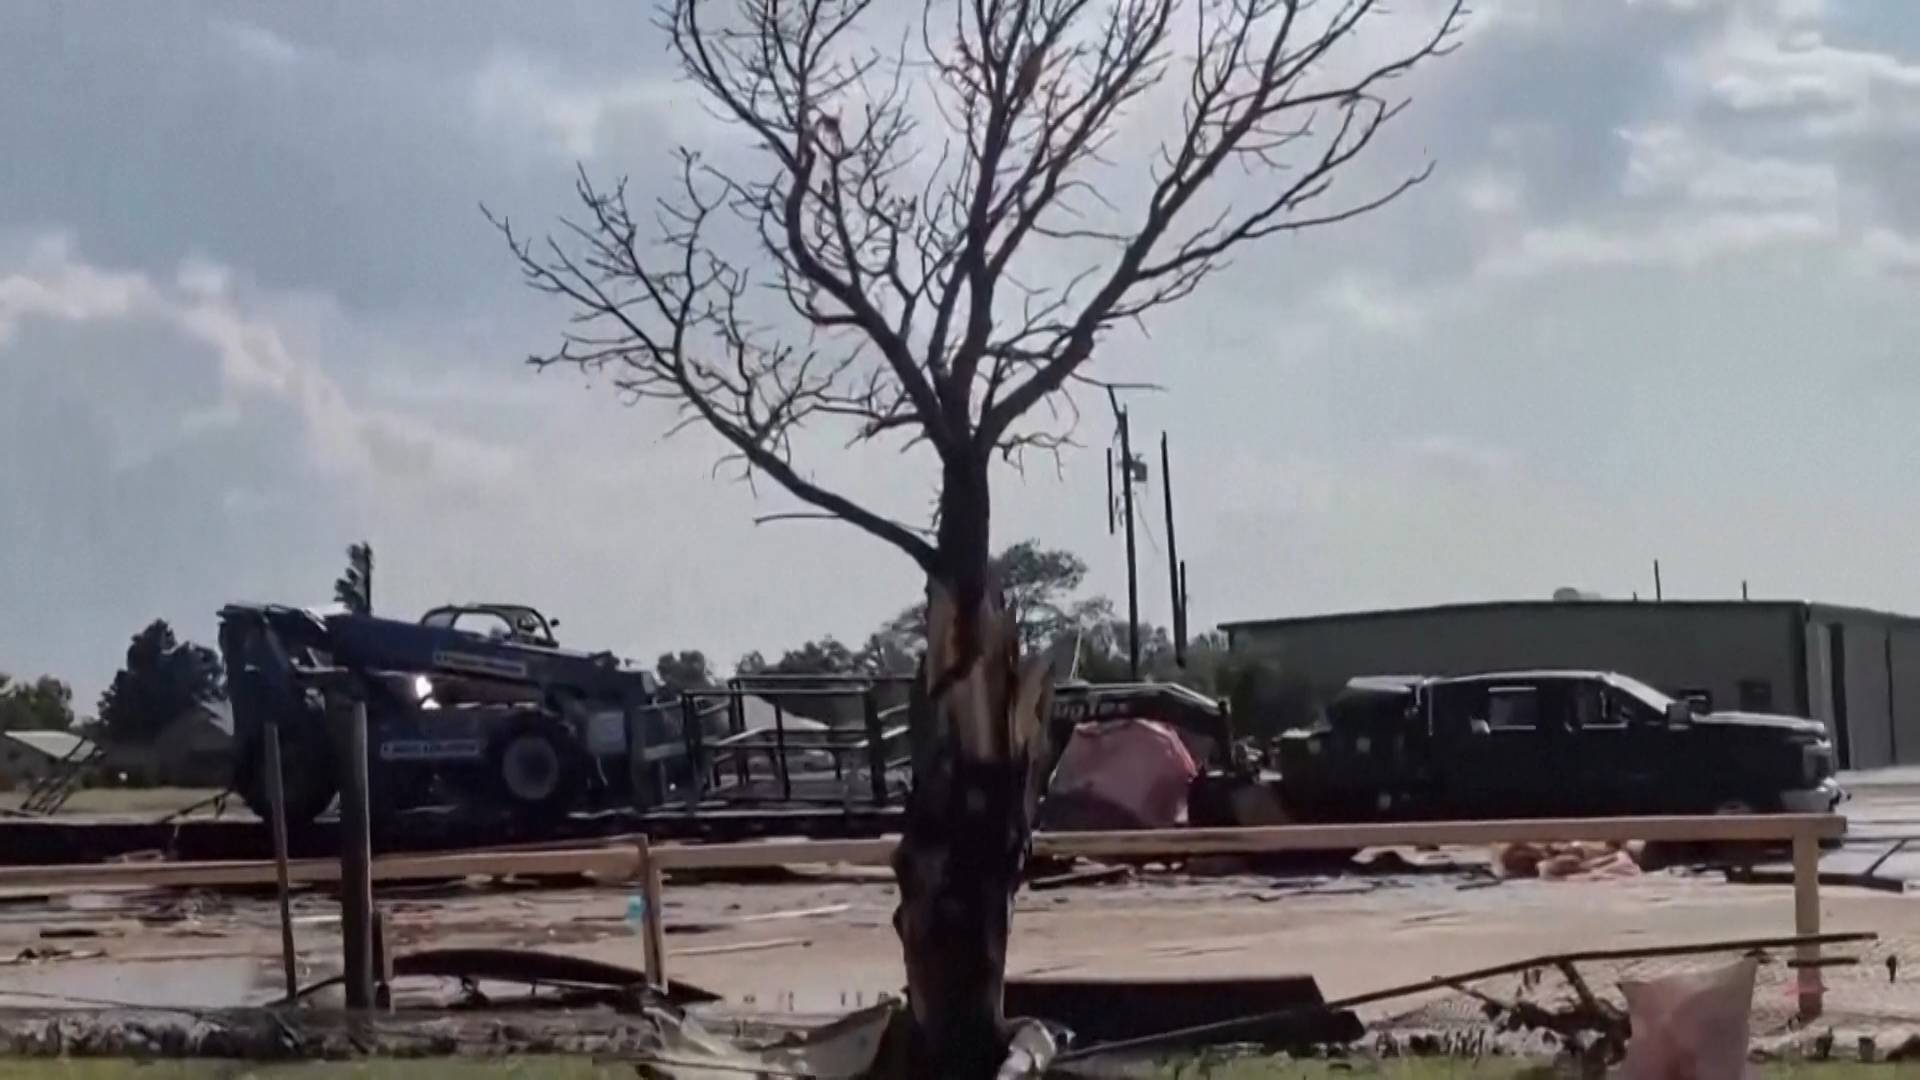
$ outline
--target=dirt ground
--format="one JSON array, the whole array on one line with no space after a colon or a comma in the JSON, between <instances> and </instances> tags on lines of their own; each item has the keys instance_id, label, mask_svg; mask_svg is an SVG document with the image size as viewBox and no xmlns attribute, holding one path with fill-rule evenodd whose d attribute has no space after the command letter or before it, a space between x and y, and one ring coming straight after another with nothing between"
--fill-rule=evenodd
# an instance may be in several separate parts
<instances>
[{"instance_id":1,"label":"dirt ground","mask_svg":"<svg viewBox=\"0 0 1920 1080\"><path fill-rule=\"evenodd\" d=\"M1719 875L1675 871L1601 881L1494 880L1484 850L1420 854L1443 865L1366 874L1314 875L1142 873L1127 881L1021 893L1009 961L1011 972L1024 975L1134 976L1309 974L1333 1000L1463 970L1567 951L1786 936L1794 929L1790 887L1728 883ZM0 895L0 1008L67 1005L228 1006L268 1003L282 993L275 908L269 897L172 891ZM669 976L723 995L731 1008L756 1013L835 1014L898 992L904 980L891 923L895 892L884 870L842 868L735 881L668 879L665 896ZM383 888L379 900L400 951L431 947L517 945L641 967L642 939L627 919L633 893L624 888L469 884ZM1871 1033L1887 1048L1920 1029L1920 897L1828 885L1821 892L1824 930L1877 932L1878 943L1833 949L1849 965L1826 968L1828 1023L1845 1032ZM339 911L331 896L311 890L297 895L294 907L303 983L335 972ZM1370 1023L1426 1029L1480 1021L1475 1003L1451 993L1398 1000L1361 1010ZM1755 1007L1755 1036L1787 1041L1811 1037L1792 1026L1794 975L1777 961L1764 967ZM1602 965L1582 969L1597 992L1616 998L1618 981L1729 959ZM445 999L457 985L408 984L401 1003ZM1880 819L1920 821L1920 795ZM1488 986L1497 997L1517 992L1517 983Z\"/></svg>"},{"instance_id":2,"label":"dirt ground","mask_svg":"<svg viewBox=\"0 0 1920 1080\"><path fill-rule=\"evenodd\" d=\"M1312 974L1328 998L1339 998L1438 975L1563 951L1787 935L1792 929L1791 889L1675 873L1604 882L1502 881L1468 870L1447 873L1295 878L1143 875L1130 882L1022 894L1009 966L1015 973L1104 976ZM274 906L268 898L177 892L86 892L0 901L0 1007L46 1004L235 1005L264 1003L281 992ZM828 1013L871 1003L904 983L890 918L894 889L869 871L851 870L753 883L667 882L668 973L757 1012ZM491 945L538 948L640 967L643 943L626 919L630 893L616 888L503 889L472 886L381 891L397 949ZM1822 891L1823 924L1830 930L1874 930L1882 940L1862 952L1863 964L1829 971L1831 1010L1881 1025L1920 1019L1920 973L1888 984L1885 956L1920 964L1920 902L1899 895L1831 887ZM338 909L331 897L309 891L296 897L295 920L304 982L334 971ZM1791 981L1782 973L1764 985L1760 1013L1782 1024L1791 1004ZM1401 1001L1369 1014L1371 1020L1410 1012L1419 1002Z\"/></svg>"}]
</instances>

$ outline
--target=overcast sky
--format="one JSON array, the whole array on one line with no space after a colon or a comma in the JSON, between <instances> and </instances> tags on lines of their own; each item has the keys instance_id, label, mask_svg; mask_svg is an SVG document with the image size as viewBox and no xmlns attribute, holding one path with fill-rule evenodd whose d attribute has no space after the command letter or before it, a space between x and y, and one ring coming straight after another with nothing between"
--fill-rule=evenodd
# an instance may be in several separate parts
<instances>
[{"instance_id":1,"label":"overcast sky","mask_svg":"<svg viewBox=\"0 0 1920 1080\"><path fill-rule=\"evenodd\" d=\"M664 147L731 139L688 101L643 3L148 4L20 1L0 8L0 671L70 678L87 712L135 628L157 615L210 642L217 608L230 599L322 603L350 541L375 545L378 607L406 615L462 597L532 601L562 618L565 639L641 657L694 646L723 661L830 633L856 641L916 591L906 559L841 525L750 523L791 503L711 474L718 445L700 431L663 440L668 423L577 374L533 374L520 359L555 342L567 312L522 287L479 202L537 224L566 208L574 163L649 191L672 178ZM1104 347L1099 364L1165 385L1133 403L1139 442L1170 432L1196 627L1234 619L1449 601L1547 597L1556 586L1648 594L1657 556L1671 597L1789 596L1920 612L1920 378L1913 365L1920 278L1920 26L1904 4L1805 0L1481 0L1460 52L1399 85L1414 101L1360 181L1435 161L1430 182L1371 218L1249 251L1182 309ZM1037 538L1084 554L1100 591L1124 596L1122 545L1106 535L1101 470L1111 422L1089 407L1076 453L1001 479L995 539ZM925 515L927 480L888 452L848 457L823 440L801 448L818 474L900 513ZM1144 617L1166 620L1156 462L1142 547Z\"/></svg>"}]
</instances>

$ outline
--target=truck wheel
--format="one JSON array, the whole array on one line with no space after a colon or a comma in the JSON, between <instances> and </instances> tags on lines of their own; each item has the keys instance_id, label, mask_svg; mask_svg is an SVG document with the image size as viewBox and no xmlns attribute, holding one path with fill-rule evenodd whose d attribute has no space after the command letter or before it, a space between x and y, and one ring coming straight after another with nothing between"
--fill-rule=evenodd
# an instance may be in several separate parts
<instances>
[{"instance_id":1,"label":"truck wheel","mask_svg":"<svg viewBox=\"0 0 1920 1080\"><path fill-rule=\"evenodd\" d=\"M559 816L571 809L578 800L584 780L577 741L559 723L545 716L533 716L511 723L496 742L491 753L491 773L502 799L517 812L539 817Z\"/></svg>"}]
</instances>

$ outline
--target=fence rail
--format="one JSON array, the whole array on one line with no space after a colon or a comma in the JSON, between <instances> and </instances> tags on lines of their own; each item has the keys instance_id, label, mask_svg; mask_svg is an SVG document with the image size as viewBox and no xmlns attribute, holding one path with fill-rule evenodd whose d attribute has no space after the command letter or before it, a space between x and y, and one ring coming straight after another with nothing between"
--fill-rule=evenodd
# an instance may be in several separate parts
<instances>
[{"instance_id":1,"label":"fence rail","mask_svg":"<svg viewBox=\"0 0 1920 1080\"><path fill-rule=\"evenodd\" d=\"M1034 853L1050 857L1136 858L1275 853L1421 845L1479 845L1503 842L1589 840L1701 842L1791 842L1795 934L1804 937L1820 933L1818 866L1820 841L1845 835L1846 818L1829 814L1776 814L1385 823L1035 834ZM617 844L554 850L474 851L432 855L391 855L372 860L375 881L518 875L531 876L589 874L608 881L640 881L644 890L646 966L650 981L663 986L667 980L662 898L664 872L676 870L733 869L828 863L882 865L890 859L899 841L891 837L863 840L790 840L701 845L651 845L642 837ZM269 885L276 880L273 861L254 861L0 867L0 888L140 887ZM1819 1016L1823 994L1818 943L1798 946L1799 1005L1804 1017ZM287 879L297 882L338 881L341 863L330 859L291 860Z\"/></svg>"}]
</instances>

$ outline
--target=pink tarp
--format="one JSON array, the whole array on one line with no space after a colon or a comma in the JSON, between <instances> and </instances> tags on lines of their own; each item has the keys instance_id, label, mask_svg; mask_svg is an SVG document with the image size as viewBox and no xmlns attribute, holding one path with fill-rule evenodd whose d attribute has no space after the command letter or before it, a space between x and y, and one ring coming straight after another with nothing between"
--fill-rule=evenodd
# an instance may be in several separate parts
<instances>
[{"instance_id":1,"label":"pink tarp","mask_svg":"<svg viewBox=\"0 0 1920 1080\"><path fill-rule=\"evenodd\" d=\"M1057 829L1128 829L1173 827L1185 821L1189 787L1201 771L1178 735L1166 725L1155 721L1129 718L1076 725L1052 777L1042 817L1045 827Z\"/></svg>"}]
</instances>

